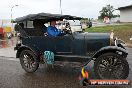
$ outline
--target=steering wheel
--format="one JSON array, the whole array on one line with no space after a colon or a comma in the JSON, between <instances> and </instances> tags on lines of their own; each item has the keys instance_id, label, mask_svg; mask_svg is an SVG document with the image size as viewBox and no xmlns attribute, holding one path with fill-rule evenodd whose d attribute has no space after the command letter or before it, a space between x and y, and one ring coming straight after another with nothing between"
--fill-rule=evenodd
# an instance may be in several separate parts
<instances>
[{"instance_id":1,"label":"steering wheel","mask_svg":"<svg viewBox=\"0 0 132 88\"><path fill-rule=\"evenodd\" d=\"M62 30L65 32L63 33L68 34L72 34L72 32L71 28L66 28Z\"/></svg>"}]
</instances>

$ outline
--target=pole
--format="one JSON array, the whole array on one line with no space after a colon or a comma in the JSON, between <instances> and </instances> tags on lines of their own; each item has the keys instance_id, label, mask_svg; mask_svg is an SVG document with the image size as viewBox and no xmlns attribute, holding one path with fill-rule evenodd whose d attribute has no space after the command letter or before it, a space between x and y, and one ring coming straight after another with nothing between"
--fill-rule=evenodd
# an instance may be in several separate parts
<instances>
[{"instance_id":1,"label":"pole","mask_svg":"<svg viewBox=\"0 0 132 88\"><path fill-rule=\"evenodd\" d=\"M13 24L12 19L13 21L12 12L13 8L16 6L17 6L19 5L15 5L11 7L11 25L12 23L11 27L13 28Z\"/></svg>"},{"instance_id":2,"label":"pole","mask_svg":"<svg viewBox=\"0 0 132 88\"><path fill-rule=\"evenodd\" d=\"M61 16L62 14L62 9L61 4L61 0L60 1L60 6Z\"/></svg>"},{"instance_id":3,"label":"pole","mask_svg":"<svg viewBox=\"0 0 132 88\"><path fill-rule=\"evenodd\" d=\"M11 27L13 28L12 17L12 10L14 7L13 5L11 8L11 25L12 23Z\"/></svg>"}]
</instances>

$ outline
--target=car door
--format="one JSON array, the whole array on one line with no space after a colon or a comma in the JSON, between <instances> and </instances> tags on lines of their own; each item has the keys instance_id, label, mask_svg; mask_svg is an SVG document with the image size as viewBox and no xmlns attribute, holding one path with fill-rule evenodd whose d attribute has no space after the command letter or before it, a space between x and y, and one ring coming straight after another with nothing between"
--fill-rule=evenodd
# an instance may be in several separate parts
<instances>
[{"instance_id":1,"label":"car door","mask_svg":"<svg viewBox=\"0 0 132 88\"><path fill-rule=\"evenodd\" d=\"M42 52L46 51L50 51L55 52L54 46L55 48L54 41L54 37L50 37L46 36L47 37L43 36L30 36L30 39L25 40L27 41L23 40L26 42L27 45L27 43L31 45L29 46L33 46L37 48Z\"/></svg>"},{"instance_id":2,"label":"car door","mask_svg":"<svg viewBox=\"0 0 132 88\"><path fill-rule=\"evenodd\" d=\"M54 43L55 41L55 50L57 54L71 54L72 52L72 48L73 36L72 35L69 35L65 36L60 36L54 37L55 39Z\"/></svg>"}]
</instances>

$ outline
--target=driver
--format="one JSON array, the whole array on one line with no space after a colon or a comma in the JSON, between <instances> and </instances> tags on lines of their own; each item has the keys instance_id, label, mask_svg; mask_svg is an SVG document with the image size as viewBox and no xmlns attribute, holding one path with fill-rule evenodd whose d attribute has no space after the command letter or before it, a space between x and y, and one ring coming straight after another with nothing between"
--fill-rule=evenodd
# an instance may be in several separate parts
<instances>
[{"instance_id":1,"label":"driver","mask_svg":"<svg viewBox=\"0 0 132 88\"><path fill-rule=\"evenodd\" d=\"M48 36L55 36L53 37L65 35L64 31L62 30L65 28L58 29L55 27L56 23L56 21L52 21L50 22L50 26L48 26L47 30Z\"/></svg>"}]
</instances>

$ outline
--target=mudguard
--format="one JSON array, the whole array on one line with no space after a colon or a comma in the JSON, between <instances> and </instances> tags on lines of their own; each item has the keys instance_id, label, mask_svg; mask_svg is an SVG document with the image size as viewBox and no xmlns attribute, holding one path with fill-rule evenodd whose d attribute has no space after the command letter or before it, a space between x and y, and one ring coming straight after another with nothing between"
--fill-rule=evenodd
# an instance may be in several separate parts
<instances>
[{"instance_id":1,"label":"mudguard","mask_svg":"<svg viewBox=\"0 0 132 88\"><path fill-rule=\"evenodd\" d=\"M33 49L35 48L31 47L28 46L23 45L21 46L17 49L16 58L19 58L20 57L20 53L24 50L30 50L38 57L40 53L39 53L38 49Z\"/></svg>"},{"instance_id":2,"label":"mudguard","mask_svg":"<svg viewBox=\"0 0 132 88\"><path fill-rule=\"evenodd\" d=\"M120 47L116 46L106 46L108 47L104 47L97 51L93 56L93 58L96 58L105 53L111 52L119 54L125 58L127 57L128 53L126 50Z\"/></svg>"}]
</instances>

